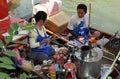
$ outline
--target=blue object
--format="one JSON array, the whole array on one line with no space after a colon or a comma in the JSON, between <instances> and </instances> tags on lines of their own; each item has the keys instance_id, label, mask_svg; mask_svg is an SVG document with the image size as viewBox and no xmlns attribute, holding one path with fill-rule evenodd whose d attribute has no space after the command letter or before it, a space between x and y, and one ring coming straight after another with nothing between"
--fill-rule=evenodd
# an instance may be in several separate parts
<instances>
[{"instance_id":1,"label":"blue object","mask_svg":"<svg viewBox=\"0 0 120 79\"><path fill-rule=\"evenodd\" d=\"M48 55L49 57L50 51L49 53L50 47L50 45L46 43L47 44L43 44L35 48L32 48L32 51L35 52L42 52ZM38 36L37 37L36 42L40 42L48 37L47 36L44 31L45 36L44 37L39 34L41 33L39 33L37 28L35 28L37 32Z\"/></svg>"},{"instance_id":2,"label":"blue object","mask_svg":"<svg viewBox=\"0 0 120 79\"><path fill-rule=\"evenodd\" d=\"M11 60L12 60L14 64L11 65L16 68L17 64L22 64L17 61L16 57L11 56Z\"/></svg>"},{"instance_id":3,"label":"blue object","mask_svg":"<svg viewBox=\"0 0 120 79\"><path fill-rule=\"evenodd\" d=\"M74 30L74 31L77 36L83 36L86 41L88 38L88 27L84 27L84 22L82 20L79 25L75 25Z\"/></svg>"},{"instance_id":4,"label":"blue object","mask_svg":"<svg viewBox=\"0 0 120 79\"><path fill-rule=\"evenodd\" d=\"M57 64L55 64L55 70L56 72L59 71L59 65Z\"/></svg>"}]
</instances>

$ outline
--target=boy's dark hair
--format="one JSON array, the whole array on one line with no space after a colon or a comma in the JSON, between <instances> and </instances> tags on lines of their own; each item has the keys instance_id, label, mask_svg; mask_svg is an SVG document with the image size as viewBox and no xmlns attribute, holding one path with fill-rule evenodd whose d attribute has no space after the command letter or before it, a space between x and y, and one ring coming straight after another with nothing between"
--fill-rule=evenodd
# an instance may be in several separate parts
<instances>
[{"instance_id":1,"label":"boy's dark hair","mask_svg":"<svg viewBox=\"0 0 120 79\"><path fill-rule=\"evenodd\" d=\"M79 9L83 9L85 12L86 14L87 10L87 6L84 4L78 4L77 7L77 11Z\"/></svg>"},{"instance_id":2,"label":"boy's dark hair","mask_svg":"<svg viewBox=\"0 0 120 79\"><path fill-rule=\"evenodd\" d=\"M41 19L42 19L44 23L45 19L46 21L47 15L44 11L38 11L34 17L35 17L35 21L37 22Z\"/></svg>"}]
</instances>

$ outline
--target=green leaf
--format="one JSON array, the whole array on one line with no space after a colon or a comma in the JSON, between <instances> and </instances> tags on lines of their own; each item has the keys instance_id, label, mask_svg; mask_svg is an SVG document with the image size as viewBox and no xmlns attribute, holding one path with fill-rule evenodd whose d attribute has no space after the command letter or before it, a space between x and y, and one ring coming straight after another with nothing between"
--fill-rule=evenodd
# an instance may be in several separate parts
<instances>
[{"instance_id":1,"label":"green leaf","mask_svg":"<svg viewBox=\"0 0 120 79\"><path fill-rule=\"evenodd\" d=\"M13 64L12 60L10 58L6 57L0 57L0 61L4 63L5 64Z\"/></svg>"},{"instance_id":2,"label":"green leaf","mask_svg":"<svg viewBox=\"0 0 120 79\"><path fill-rule=\"evenodd\" d=\"M10 64L0 63L0 68L3 68L13 70L16 68L11 65L13 64Z\"/></svg>"},{"instance_id":3,"label":"green leaf","mask_svg":"<svg viewBox=\"0 0 120 79\"><path fill-rule=\"evenodd\" d=\"M13 29L11 28L10 27L7 31L9 35L13 35Z\"/></svg>"},{"instance_id":4,"label":"green leaf","mask_svg":"<svg viewBox=\"0 0 120 79\"><path fill-rule=\"evenodd\" d=\"M110 76L108 76L107 79L112 79L112 77Z\"/></svg>"},{"instance_id":5,"label":"green leaf","mask_svg":"<svg viewBox=\"0 0 120 79\"><path fill-rule=\"evenodd\" d=\"M16 23L11 23L11 25L10 25L13 30L17 31L19 27L20 26Z\"/></svg>"},{"instance_id":6,"label":"green leaf","mask_svg":"<svg viewBox=\"0 0 120 79\"><path fill-rule=\"evenodd\" d=\"M24 30L33 30L35 28L32 24L28 23L27 23L25 27L21 28Z\"/></svg>"},{"instance_id":7,"label":"green leaf","mask_svg":"<svg viewBox=\"0 0 120 79\"><path fill-rule=\"evenodd\" d=\"M31 23L27 23L26 26L32 26L32 24Z\"/></svg>"},{"instance_id":8,"label":"green leaf","mask_svg":"<svg viewBox=\"0 0 120 79\"><path fill-rule=\"evenodd\" d=\"M6 44L10 43L11 42L13 37L11 36L6 36L5 39Z\"/></svg>"},{"instance_id":9,"label":"green leaf","mask_svg":"<svg viewBox=\"0 0 120 79\"><path fill-rule=\"evenodd\" d=\"M32 78L32 74L30 74L29 73L28 78Z\"/></svg>"},{"instance_id":10,"label":"green leaf","mask_svg":"<svg viewBox=\"0 0 120 79\"><path fill-rule=\"evenodd\" d=\"M36 79L38 77L36 76L32 76L34 75L30 74L26 77L29 79L32 78Z\"/></svg>"},{"instance_id":11,"label":"green leaf","mask_svg":"<svg viewBox=\"0 0 120 79\"><path fill-rule=\"evenodd\" d=\"M27 74L23 73L21 74L20 75L20 79L27 79Z\"/></svg>"},{"instance_id":12,"label":"green leaf","mask_svg":"<svg viewBox=\"0 0 120 79\"><path fill-rule=\"evenodd\" d=\"M20 23L17 25L21 28L24 26L22 25L24 24Z\"/></svg>"},{"instance_id":13,"label":"green leaf","mask_svg":"<svg viewBox=\"0 0 120 79\"><path fill-rule=\"evenodd\" d=\"M12 43L23 44L28 44L25 42L16 40L11 42L14 42Z\"/></svg>"},{"instance_id":14,"label":"green leaf","mask_svg":"<svg viewBox=\"0 0 120 79\"><path fill-rule=\"evenodd\" d=\"M3 48L4 45L2 40L0 38L0 48Z\"/></svg>"},{"instance_id":15,"label":"green leaf","mask_svg":"<svg viewBox=\"0 0 120 79\"><path fill-rule=\"evenodd\" d=\"M30 79L30 78L34 79L32 78L36 79L37 78L34 78L38 76L34 76L31 74L27 75L26 73L22 73L21 75L20 73L20 79Z\"/></svg>"},{"instance_id":16,"label":"green leaf","mask_svg":"<svg viewBox=\"0 0 120 79\"><path fill-rule=\"evenodd\" d=\"M19 45L17 44L13 44L8 46L6 47L15 47Z\"/></svg>"},{"instance_id":17,"label":"green leaf","mask_svg":"<svg viewBox=\"0 0 120 79\"><path fill-rule=\"evenodd\" d=\"M10 51L6 51L2 53L8 56L16 56L16 54L14 52Z\"/></svg>"},{"instance_id":18,"label":"green leaf","mask_svg":"<svg viewBox=\"0 0 120 79\"><path fill-rule=\"evenodd\" d=\"M23 30L30 30L34 29L34 27L24 27Z\"/></svg>"},{"instance_id":19,"label":"green leaf","mask_svg":"<svg viewBox=\"0 0 120 79\"><path fill-rule=\"evenodd\" d=\"M1 72L0 73L0 79L11 79L8 74Z\"/></svg>"}]
</instances>

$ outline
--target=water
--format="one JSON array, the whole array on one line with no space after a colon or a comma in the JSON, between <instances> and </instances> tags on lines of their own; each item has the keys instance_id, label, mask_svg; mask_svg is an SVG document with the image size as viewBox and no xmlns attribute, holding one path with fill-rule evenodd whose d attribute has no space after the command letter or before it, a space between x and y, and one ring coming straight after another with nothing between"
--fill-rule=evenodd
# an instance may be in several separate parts
<instances>
[{"instance_id":1,"label":"water","mask_svg":"<svg viewBox=\"0 0 120 79\"><path fill-rule=\"evenodd\" d=\"M113 34L117 31L119 31L120 33L120 25L119 27L120 23L119 21L120 15L120 10L119 3L120 1L118 0L62 0L63 4L63 5L61 9L62 10L68 14L70 16L75 13L76 13L76 8L77 4L81 3L85 3L88 7L88 13L89 11L89 5L91 2L91 16L90 25L93 27L108 33ZM17 2L16 4L11 7L9 6L10 11L9 12L10 15L16 17L22 17L32 12L32 9L31 0L16 0ZM34 0L34 3L38 3L39 2L43 0Z\"/></svg>"}]
</instances>

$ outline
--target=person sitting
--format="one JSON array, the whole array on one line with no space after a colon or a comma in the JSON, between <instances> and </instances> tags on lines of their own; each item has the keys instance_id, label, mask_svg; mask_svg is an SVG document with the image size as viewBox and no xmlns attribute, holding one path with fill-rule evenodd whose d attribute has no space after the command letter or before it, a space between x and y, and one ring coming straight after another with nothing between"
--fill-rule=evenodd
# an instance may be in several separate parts
<instances>
[{"instance_id":1,"label":"person sitting","mask_svg":"<svg viewBox=\"0 0 120 79\"><path fill-rule=\"evenodd\" d=\"M45 30L44 23L47 17L47 14L43 11L38 11L34 17L36 22L35 24L35 28L32 30L30 30L29 39L30 46L31 50L30 54L30 58L34 60L35 61L42 62L44 60L48 60L49 58L50 57L54 55L55 53L54 49L51 47L49 43L50 43L50 41L47 36L47 34Z\"/></svg>"},{"instance_id":2,"label":"person sitting","mask_svg":"<svg viewBox=\"0 0 120 79\"><path fill-rule=\"evenodd\" d=\"M99 31L95 31L91 30L93 31L89 30L88 24L89 25L88 21L89 19L89 15L87 13L87 6L84 4L78 4L77 7L77 14L73 15L70 20L67 27L69 32L70 32L70 33L73 39L74 38L78 38L80 36L84 37L85 40L86 38L86 40L91 37L99 38L98 37L100 36L100 32Z\"/></svg>"}]
</instances>

